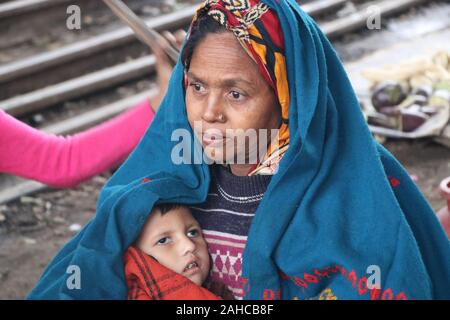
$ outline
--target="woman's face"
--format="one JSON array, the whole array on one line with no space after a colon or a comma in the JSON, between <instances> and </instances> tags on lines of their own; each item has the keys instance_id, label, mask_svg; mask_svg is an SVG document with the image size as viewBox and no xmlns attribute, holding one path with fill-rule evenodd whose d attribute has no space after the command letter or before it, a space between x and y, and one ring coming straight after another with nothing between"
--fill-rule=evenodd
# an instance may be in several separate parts
<instances>
[{"instance_id":1,"label":"woman's face","mask_svg":"<svg viewBox=\"0 0 450 320\"><path fill-rule=\"evenodd\" d=\"M210 34L197 45L191 59L190 68L187 73L188 79L188 86L186 92L186 105L189 122L199 140L201 141L206 155L213 160L231 163L236 163L235 155L244 156L248 164L249 152L253 152L257 144L252 138L256 137L260 147L265 152L270 141L267 136L263 139L265 132L259 129L266 129L267 135L271 134L270 129L279 129L281 122L281 111L274 93L272 89L262 76L256 64L248 55L231 32L224 32L219 34ZM253 129L256 135L247 134L249 129Z\"/></svg>"}]
</instances>

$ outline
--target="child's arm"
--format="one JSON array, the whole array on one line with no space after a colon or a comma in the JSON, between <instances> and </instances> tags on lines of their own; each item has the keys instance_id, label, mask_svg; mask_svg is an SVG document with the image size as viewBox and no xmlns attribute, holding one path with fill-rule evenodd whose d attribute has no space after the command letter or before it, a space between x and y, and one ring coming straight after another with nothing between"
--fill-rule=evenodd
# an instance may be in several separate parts
<instances>
[{"instance_id":1,"label":"child's arm","mask_svg":"<svg viewBox=\"0 0 450 320\"><path fill-rule=\"evenodd\" d=\"M187 278L163 266L142 251L134 247L130 247L126 252L124 257L125 269L125 275L128 288L128 300L220 300L221 298L215 295L206 289L197 285Z\"/></svg>"}]
</instances>

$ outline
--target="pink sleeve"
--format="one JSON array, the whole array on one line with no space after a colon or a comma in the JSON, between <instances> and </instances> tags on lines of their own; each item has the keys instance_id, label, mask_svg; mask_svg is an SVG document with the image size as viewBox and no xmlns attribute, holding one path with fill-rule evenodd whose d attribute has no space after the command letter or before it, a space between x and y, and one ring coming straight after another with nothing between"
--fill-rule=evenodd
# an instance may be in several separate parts
<instances>
[{"instance_id":1,"label":"pink sleeve","mask_svg":"<svg viewBox=\"0 0 450 320\"><path fill-rule=\"evenodd\" d=\"M72 187L87 179L108 169L124 160L139 142L153 118L154 114L149 102L146 100L124 113L104 123L83 132L71 136L63 137L45 133L33 128L10 116L0 109L0 172L11 174L39 181L54 187Z\"/></svg>"}]
</instances>

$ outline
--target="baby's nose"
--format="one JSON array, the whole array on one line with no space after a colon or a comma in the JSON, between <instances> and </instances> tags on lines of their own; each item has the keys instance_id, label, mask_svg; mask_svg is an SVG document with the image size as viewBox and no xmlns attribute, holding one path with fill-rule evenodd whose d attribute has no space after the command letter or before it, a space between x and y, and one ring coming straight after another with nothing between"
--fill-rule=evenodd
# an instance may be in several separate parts
<instances>
[{"instance_id":1,"label":"baby's nose","mask_svg":"<svg viewBox=\"0 0 450 320\"><path fill-rule=\"evenodd\" d=\"M195 252L196 246L195 242L190 238L188 237L184 237L184 238L182 241L182 245L183 255L187 255L186 254Z\"/></svg>"}]
</instances>

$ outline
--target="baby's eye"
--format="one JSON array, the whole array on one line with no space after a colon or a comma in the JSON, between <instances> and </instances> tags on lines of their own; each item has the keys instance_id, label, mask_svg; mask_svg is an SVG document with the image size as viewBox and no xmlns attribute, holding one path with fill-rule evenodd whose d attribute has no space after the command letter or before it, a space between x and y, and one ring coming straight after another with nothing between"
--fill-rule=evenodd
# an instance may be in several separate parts
<instances>
[{"instance_id":1,"label":"baby's eye","mask_svg":"<svg viewBox=\"0 0 450 320\"><path fill-rule=\"evenodd\" d=\"M165 238L160 238L162 239L158 240L157 244L160 245L164 245L168 243L169 242L169 238L167 237L163 237Z\"/></svg>"},{"instance_id":2,"label":"baby's eye","mask_svg":"<svg viewBox=\"0 0 450 320\"><path fill-rule=\"evenodd\" d=\"M191 229L193 230L188 231L187 235L192 238L197 237L199 234L199 230L195 229Z\"/></svg>"}]
</instances>

